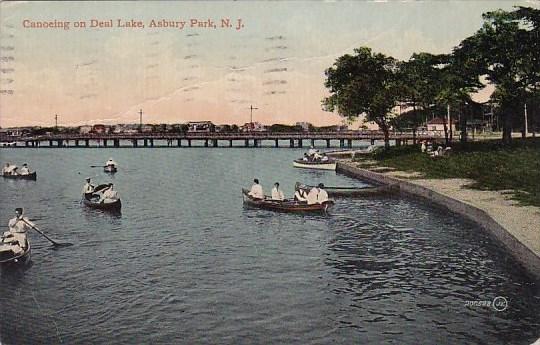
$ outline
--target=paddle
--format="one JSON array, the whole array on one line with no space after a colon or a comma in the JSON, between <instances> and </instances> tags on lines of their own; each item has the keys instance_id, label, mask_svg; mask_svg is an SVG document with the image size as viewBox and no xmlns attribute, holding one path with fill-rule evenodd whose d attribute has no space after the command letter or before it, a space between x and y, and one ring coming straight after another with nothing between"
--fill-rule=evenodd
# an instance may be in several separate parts
<instances>
[{"instance_id":1,"label":"paddle","mask_svg":"<svg viewBox=\"0 0 540 345\"><path fill-rule=\"evenodd\" d=\"M95 167L104 168L108 166L100 165L90 165L91 168L97 168Z\"/></svg>"},{"instance_id":2,"label":"paddle","mask_svg":"<svg viewBox=\"0 0 540 345\"><path fill-rule=\"evenodd\" d=\"M46 234L36 227L24 220L24 218L21 218L21 220L39 233L52 243L55 246L69 246L74 245L71 243L59 243L53 240L49 237Z\"/></svg>"}]
</instances>

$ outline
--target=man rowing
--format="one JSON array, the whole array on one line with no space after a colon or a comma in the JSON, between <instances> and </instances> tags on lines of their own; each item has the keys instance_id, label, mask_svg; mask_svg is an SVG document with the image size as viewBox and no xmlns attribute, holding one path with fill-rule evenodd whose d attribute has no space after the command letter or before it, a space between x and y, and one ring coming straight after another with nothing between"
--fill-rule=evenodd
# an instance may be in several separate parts
<instances>
[{"instance_id":1,"label":"man rowing","mask_svg":"<svg viewBox=\"0 0 540 345\"><path fill-rule=\"evenodd\" d=\"M113 189L113 184L109 183L108 187L105 189L101 195L99 202L102 203L110 203L115 202L119 199L119 195L117 191Z\"/></svg>"},{"instance_id":2,"label":"man rowing","mask_svg":"<svg viewBox=\"0 0 540 345\"><path fill-rule=\"evenodd\" d=\"M2 174L5 175L13 175L17 167L16 165L12 165L12 164L8 162L8 163L4 164L6 165L2 168Z\"/></svg>"},{"instance_id":3,"label":"man rowing","mask_svg":"<svg viewBox=\"0 0 540 345\"><path fill-rule=\"evenodd\" d=\"M309 205L317 204L317 203L321 204L324 202L328 201L328 193L323 189L325 184L319 183L319 185L315 187L312 188L309 192L306 199L307 199L308 206Z\"/></svg>"},{"instance_id":4,"label":"man rowing","mask_svg":"<svg viewBox=\"0 0 540 345\"><path fill-rule=\"evenodd\" d=\"M30 173L29 168L27 164L28 163L24 163L20 171L19 172L20 175L29 175Z\"/></svg>"},{"instance_id":5,"label":"man rowing","mask_svg":"<svg viewBox=\"0 0 540 345\"><path fill-rule=\"evenodd\" d=\"M26 232L35 225L27 218L23 216L23 208L15 208L16 215L14 218L10 219L8 223L9 230L3 233L1 237L0 246L1 251L10 250L16 255L20 254L26 250L28 244Z\"/></svg>"},{"instance_id":6,"label":"man rowing","mask_svg":"<svg viewBox=\"0 0 540 345\"><path fill-rule=\"evenodd\" d=\"M91 184L91 179L89 176L87 179L86 177L86 182L84 186L83 185L82 193L86 199L90 200L94 192L95 187Z\"/></svg>"},{"instance_id":7,"label":"man rowing","mask_svg":"<svg viewBox=\"0 0 540 345\"><path fill-rule=\"evenodd\" d=\"M254 184L253 184L249 193L247 194L249 195L256 199L263 199L265 198L262 186L259 183L259 181L256 177L254 180Z\"/></svg>"},{"instance_id":8,"label":"man rowing","mask_svg":"<svg viewBox=\"0 0 540 345\"><path fill-rule=\"evenodd\" d=\"M117 163L111 158L108 158L110 159L106 162L105 166L108 167L114 167L112 168L116 167Z\"/></svg>"},{"instance_id":9,"label":"man rowing","mask_svg":"<svg viewBox=\"0 0 540 345\"><path fill-rule=\"evenodd\" d=\"M325 184L319 183L318 188L319 191L317 195L317 201L320 205L321 204L324 202L328 201L328 193L323 189Z\"/></svg>"},{"instance_id":10,"label":"man rowing","mask_svg":"<svg viewBox=\"0 0 540 345\"><path fill-rule=\"evenodd\" d=\"M303 190L297 187L294 195L294 199L299 202L305 202L307 201L306 194Z\"/></svg>"},{"instance_id":11,"label":"man rowing","mask_svg":"<svg viewBox=\"0 0 540 345\"><path fill-rule=\"evenodd\" d=\"M282 201L285 199L284 194L279 188L279 184L280 183L276 182L271 192L271 196L272 200Z\"/></svg>"}]
</instances>

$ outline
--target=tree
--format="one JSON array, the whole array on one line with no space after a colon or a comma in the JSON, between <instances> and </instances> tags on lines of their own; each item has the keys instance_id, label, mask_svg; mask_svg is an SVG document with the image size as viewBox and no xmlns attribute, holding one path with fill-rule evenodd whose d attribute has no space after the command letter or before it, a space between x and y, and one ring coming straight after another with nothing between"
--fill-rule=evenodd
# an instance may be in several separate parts
<instances>
[{"instance_id":1,"label":"tree","mask_svg":"<svg viewBox=\"0 0 540 345\"><path fill-rule=\"evenodd\" d=\"M325 86L330 90L330 96L322 100L323 109L332 112L336 110L340 116L352 120L365 113L367 121L374 121L384 133L385 139L385 147L389 148L389 138L390 120L393 116L390 111L397 105L399 90L397 71L398 73L397 61L393 58L380 53L373 53L369 47L362 47L354 50L355 55L346 54L338 58L332 67L328 68L325 72L326 77Z\"/></svg>"}]
</instances>

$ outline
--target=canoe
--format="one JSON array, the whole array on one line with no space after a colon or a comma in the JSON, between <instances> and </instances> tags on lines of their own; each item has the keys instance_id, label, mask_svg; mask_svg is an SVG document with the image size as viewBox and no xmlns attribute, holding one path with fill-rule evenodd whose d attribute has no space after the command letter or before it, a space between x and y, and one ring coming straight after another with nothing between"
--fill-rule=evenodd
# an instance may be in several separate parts
<instances>
[{"instance_id":1,"label":"canoe","mask_svg":"<svg viewBox=\"0 0 540 345\"><path fill-rule=\"evenodd\" d=\"M0 251L0 267L5 268L17 265L23 265L29 262L31 258L31 248L30 243L26 237L26 250L18 255L13 255L13 251Z\"/></svg>"},{"instance_id":2,"label":"canoe","mask_svg":"<svg viewBox=\"0 0 540 345\"><path fill-rule=\"evenodd\" d=\"M335 161L330 159L330 160L324 162L318 161L317 162L313 161L304 161L301 159L297 159L293 161L293 166L299 168L311 169L326 170L336 170L336 163Z\"/></svg>"},{"instance_id":3,"label":"canoe","mask_svg":"<svg viewBox=\"0 0 540 345\"><path fill-rule=\"evenodd\" d=\"M83 198L83 204L91 208L103 210L118 211L120 211L121 207L121 200L119 199L113 202L103 203L102 203L87 199L88 198Z\"/></svg>"},{"instance_id":4,"label":"canoe","mask_svg":"<svg viewBox=\"0 0 540 345\"><path fill-rule=\"evenodd\" d=\"M242 189L243 199L243 203L248 206L262 209L282 212L299 213L326 213L334 204L334 200L329 200L320 204L314 204L310 205L290 199L282 201L267 199L262 200L260 199L255 199L248 194L250 192L246 189Z\"/></svg>"},{"instance_id":5,"label":"canoe","mask_svg":"<svg viewBox=\"0 0 540 345\"><path fill-rule=\"evenodd\" d=\"M27 175L9 175L5 174L1 175L5 178L10 179L15 179L32 180L36 180L37 178L37 174L34 170L34 172L30 173Z\"/></svg>"},{"instance_id":6,"label":"canoe","mask_svg":"<svg viewBox=\"0 0 540 345\"><path fill-rule=\"evenodd\" d=\"M109 173L116 173L117 171L117 170L116 166L104 166L104 172Z\"/></svg>"},{"instance_id":7,"label":"canoe","mask_svg":"<svg viewBox=\"0 0 540 345\"><path fill-rule=\"evenodd\" d=\"M379 185L381 186L365 187L339 187L325 186L323 189L327 192L329 196L338 197L364 197L395 193L399 191L399 187L396 185ZM295 187L302 190L307 193L315 186L306 185L296 181Z\"/></svg>"}]
</instances>

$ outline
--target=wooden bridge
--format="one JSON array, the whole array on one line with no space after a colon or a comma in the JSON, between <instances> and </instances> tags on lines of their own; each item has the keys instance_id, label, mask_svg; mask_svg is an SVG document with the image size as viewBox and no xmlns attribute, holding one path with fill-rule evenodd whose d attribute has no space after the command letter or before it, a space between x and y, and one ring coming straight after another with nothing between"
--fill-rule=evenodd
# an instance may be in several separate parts
<instances>
[{"instance_id":1,"label":"wooden bridge","mask_svg":"<svg viewBox=\"0 0 540 345\"><path fill-rule=\"evenodd\" d=\"M33 147L172 147L221 147L234 147L233 143L240 141L243 147L261 147L264 141L269 141L276 147L280 147L280 141L288 143L288 147L302 147L307 140L313 147L323 142L328 149L333 141L339 141L339 148L353 147L353 141L369 142L373 146L377 140L384 140L384 133L377 131L339 131L337 132L251 132L229 133L216 132L194 133L159 133L111 134L70 134L48 135L15 137L11 136L0 136L0 146ZM394 140L396 145L407 144L416 140L441 139L440 133L433 132L417 134L415 139L412 133L392 132L389 140ZM224 141L227 145L219 144Z\"/></svg>"}]
</instances>

